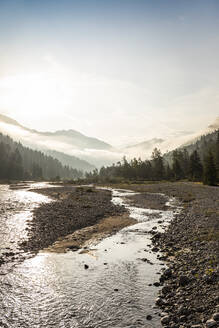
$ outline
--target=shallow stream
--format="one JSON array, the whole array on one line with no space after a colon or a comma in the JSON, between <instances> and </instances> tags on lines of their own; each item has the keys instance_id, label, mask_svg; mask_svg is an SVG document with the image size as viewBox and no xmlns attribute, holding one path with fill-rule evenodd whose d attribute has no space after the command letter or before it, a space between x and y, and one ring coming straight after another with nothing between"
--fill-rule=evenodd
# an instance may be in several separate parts
<instances>
[{"instance_id":1,"label":"shallow stream","mask_svg":"<svg viewBox=\"0 0 219 328\"><path fill-rule=\"evenodd\" d=\"M96 245L91 246L90 253L80 255L80 251L62 254L46 253L41 253L20 263L14 258L13 265L9 264L0 268L0 327L13 328L59 328L89 328L160 327L159 310L153 306L159 289L152 284L159 281L159 273L164 264L157 259L157 253L151 252L151 243L149 231L154 227L157 231L161 231L173 217L175 209L171 207L172 199L168 211L162 211L138 208L130 205L125 197L135 193L122 190L112 190L113 197L112 201L116 204L125 205L129 211L131 216L136 219L138 223L122 230L118 233L101 241ZM50 202L49 198L24 189L11 189L7 186L0 186L1 209L0 214L0 251L5 252L11 250L15 251L20 240L25 240L27 223L32 217L32 210L43 202ZM147 320L147 315L152 315L152 320ZM46 186L42 183L40 187ZM38 183L35 187L39 188Z\"/></svg>"}]
</instances>

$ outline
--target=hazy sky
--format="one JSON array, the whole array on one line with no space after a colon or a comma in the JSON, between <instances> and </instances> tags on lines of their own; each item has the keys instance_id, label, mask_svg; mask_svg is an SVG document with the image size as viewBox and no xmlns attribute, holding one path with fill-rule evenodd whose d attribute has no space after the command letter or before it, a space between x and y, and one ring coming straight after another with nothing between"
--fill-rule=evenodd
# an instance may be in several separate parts
<instances>
[{"instance_id":1,"label":"hazy sky","mask_svg":"<svg viewBox=\"0 0 219 328\"><path fill-rule=\"evenodd\" d=\"M85 134L97 137L116 145L130 142L141 141L155 137L163 137L185 133L202 129L212 122L219 114L219 0L178 0L77 0L16 0L0 0L0 113L7 114L26 126L40 130L75 129Z\"/></svg>"}]
</instances>

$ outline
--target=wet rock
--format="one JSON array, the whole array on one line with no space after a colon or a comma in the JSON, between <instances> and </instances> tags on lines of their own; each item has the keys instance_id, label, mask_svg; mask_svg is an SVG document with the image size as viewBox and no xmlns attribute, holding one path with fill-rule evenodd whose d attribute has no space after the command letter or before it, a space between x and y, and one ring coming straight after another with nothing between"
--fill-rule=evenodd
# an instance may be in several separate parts
<instances>
[{"instance_id":1,"label":"wet rock","mask_svg":"<svg viewBox=\"0 0 219 328\"><path fill-rule=\"evenodd\" d=\"M161 306L166 305L166 301L161 298L157 298L155 302L156 305Z\"/></svg>"},{"instance_id":2,"label":"wet rock","mask_svg":"<svg viewBox=\"0 0 219 328\"><path fill-rule=\"evenodd\" d=\"M152 284L156 287L159 287L160 285L160 283L158 282L156 282Z\"/></svg>"},{"instance_id":3,"label":"wet rock","mask_svg":"<svg viewBox=\"0 0 219 328\"><path fill-rule=\"evenodd\" d=\"M169 268L165 270L160 278L160 281L164 281L168 279L172 276L172 270ZM160 257L160 259L163 259L163 257Z\"/></svg>"},{"instance_id":4,"label":"wet rock","mask_svg":"<svg viewBox=\"0 0 219 328\"><path fill-rule=\"evenodd\" d=\"M150 264L153 265L153 264L149 259L145 258L141 258L140 260L142 261Z\"/></svg>"},{"instance_id":5,"label":"wet rock","mask_svg":"<svg viewBox=\"0 0 219 328\"><path fill-rule=\"evenodd\" d=\"M79 250L80 248L80 247L76 245L71 245L73 246L68 246L68 249L74 252Z\"/></svg>"}]
</instances>

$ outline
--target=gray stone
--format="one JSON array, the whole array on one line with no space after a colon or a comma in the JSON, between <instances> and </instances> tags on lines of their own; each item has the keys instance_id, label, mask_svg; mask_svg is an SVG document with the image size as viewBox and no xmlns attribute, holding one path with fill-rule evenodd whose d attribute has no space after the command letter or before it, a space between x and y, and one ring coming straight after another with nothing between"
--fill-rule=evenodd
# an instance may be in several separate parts
<instances>
[{"instance_id":1,"label":"gray stone","mask_svg":"<svg viewBox=\"0 0 219 328\"><path fill-rule=\"evenodd\" d=\"M160 316L163 317L168 316L168 313L166 312L161 312Z\"/></svg>"},{"instance_id":2,"label":"gray stone","mask_svg":"<svg viewBox=\"0 0 219 328\"><path fill-rule=\"evenodd\" d=\"M180 275L179 284L181 286L186 286L190 281L190 280L187 276L183 275L181 277Z\"/></svg>"},{"instance_id":3,"label":"gray stone","mask_svg":"<svg viewBox=\"0 0 219 328\"><path fill-rule=\"evenodd\" d=\"M211 319L206 322L206 327L208 328L212 327L216 327L217 326L217 322L215 320Z\"/></svg>"},{"instance_id":4,"label":"gray stone","mask_svg":"<svg viewBox=\"0 0 219 328\"><path fill-rule=\"evenodd\" d=\"M217 313L219 312L215 313L212 315L212 319L216 321L219 321L219 313Z\"/></svg>"},{"instance_id":5,"label":"gray stone","mask_svg":"<svg viewBox=\"0 0 219 328\"><path fill-rule=\"evenodd\" d=\"M170 321L170 316L168 315L161 318L161 323L164 324L168 324Z\"/></svg>"},{"instance_id":6,"label":"gray stone","mask_svg":"<svg viewBox=\"0 0 219 328\"><path fill-rule=\"evenodd\" d=\"M160 298L157 298L155 304L159 306L164 305L167 303L162 299Z\"/></svg>"}]
</instances>

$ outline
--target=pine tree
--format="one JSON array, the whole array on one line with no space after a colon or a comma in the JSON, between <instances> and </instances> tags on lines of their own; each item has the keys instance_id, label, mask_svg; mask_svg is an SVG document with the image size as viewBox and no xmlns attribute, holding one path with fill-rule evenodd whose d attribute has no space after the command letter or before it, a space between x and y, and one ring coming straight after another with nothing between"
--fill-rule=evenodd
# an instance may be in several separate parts
<instances>
[{"instance_id":1,"label":"pine tree","mask_svg":"<svg viewBox=\"0 0 219 328\"><path fill-rule=\"evenodd\" d=\"M196 149L190 156L189 161L189 174L190 178L194 181L197 181L201 179L203 174L203 169L199 155Z\"/></svg>"},{"instance_id":2,"label":"pine tree","mask_svg":"<svg viewBox=\"0 0 219 328\"><path fill-rule=\"evenodd\" d=\"M153 150L152 157L152 163L154 175L154 178L157 180L162 180L164 177L165 168L164 167L163 158L160 150L156 148Z\"/></svg>"},{"instance_id":3,"label":"pine tree","mask_svg":"<svg viewBox=\"0 0 219 328\"><path fill-rule=\"evenodd\" d=\"M205 158L204 161L204 170L203 183L207 185L215 185L217 180L216 167L214 162L214 158L212 153L210 150L208 154Z\"/></svg>"},{"instance_id":4,"label":"pine tree","mask_svg":"<svg viewBox=\"0 0 219 328\"><path fill-rule=\"evenodd\" d=\"M184 174L183 170L181 166L181 152L179 150L175 150L174 152L173 150L173 162L172 166L173 174L174 178L177 180L184 178Z\"/></svg>"}]
</instances>

